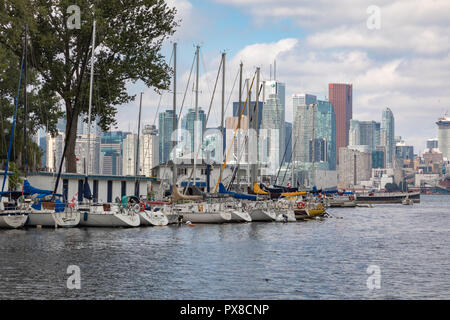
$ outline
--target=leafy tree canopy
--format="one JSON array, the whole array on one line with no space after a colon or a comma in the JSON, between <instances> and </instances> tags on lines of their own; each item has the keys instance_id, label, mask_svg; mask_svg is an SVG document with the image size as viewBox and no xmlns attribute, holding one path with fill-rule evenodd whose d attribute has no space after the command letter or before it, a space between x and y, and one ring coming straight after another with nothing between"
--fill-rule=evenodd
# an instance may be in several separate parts
<instances>
[{"instance_id":1,"label":"leafy tree canopy","mask_svg":"<svg viewBox=\"0 0 450 320\"><path fill-rule=\"evenodd\" d=\"M178 23L175 19L176 9L168 7L164 0L99 0L95 1L79 0L4 0L0 6L0 45L17 57L22 57L24 25L28 24L29 38L30 65L40 83L41 90L50 94L56 94L64 107L67 121L66 134L66 142L68 146L66 161L68 172L76 172L75 147L77 121L80 114L87 114L89 97L89 66L91 62L91 46L93 22L95 17L97 27L96 38L92 120L98 116L100 120L99 124L103 130L108 130L111 125L116 124L116 106L133 101L136 97L127 93L126 85L141 80L148 86L159 90L168 88L170 80L171 71L160 51L164 40L173 34ZM72 5L77 5L80 9L80 28L68 28L68 20L73 18L74 12L67 9ZM59 103L55 102L51 106L55 106Z\"/></svg>"}]
</instances>

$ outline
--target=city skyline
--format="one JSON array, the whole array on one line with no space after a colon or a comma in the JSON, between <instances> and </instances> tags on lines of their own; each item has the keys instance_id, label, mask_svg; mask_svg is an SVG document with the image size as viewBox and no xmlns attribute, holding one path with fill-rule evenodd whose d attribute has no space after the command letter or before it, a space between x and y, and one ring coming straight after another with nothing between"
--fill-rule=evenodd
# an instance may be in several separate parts
<instances>
[{"instance_id":1,"label":"city skyline","mask_svg":"<svg viewBox=\"0 0 450 320\"><path fill-rule=\"evenodd\" d=\"M256 67L260 65L263 80L270 80L270 66L277 60L277 80L286 83L286 97L296 92L309 92L324 100L328 95L328 83L352 83L354 96L353 107L353 118L370 121L373 115L388 107L397 115L397 132L404 137L407 143L420 150L427 139L436 137L435 119L443 115L450 104L450 98L444 79L449 77L450 56L448 52L449 43L444 36L449 26L445 13L450 4L443 1L429 3L421 0L421 14L417 15L413 3L401 1L392 6L386 0L379 3L382 21L380 30L368 30L366 21L369 16L365 10L373 3L366 1L339 4L339 15L333 13L326 21L318 12L335 12L337 4L331 1L298 4L294 1L265 1L265 11L254 1L198 1L176 0L168 3L177 6L181 25L171 40L178 42L178 102L182 100L195 48L193 44L201 44L200 83L200 106L208 106L222 50L227 51L226 98L231 91L240 61L244 63L244 79L249 77ZM129 86L130 93L144 91L143 121L152 124L160 97L141 84ZM127 130L130 119L131 110L137 110L138 102L119 107L120 129ZM161 105L171 108L172 93L164 93ZM286 122L292 122L292 105L286 98ZM207 126L217 126L220 122L220 117L213 113ZM216 94L212 109L220 111L220 93ZM163 51L169 61L171 53L171 43L167 42ZM230 101L237 101L238 92L235 87ZM188 92L185 105L191 105L192 92ZM232 106L228 106L226 117L230 116ZM410 32L415 32L415 37L410 37ZM219 15L221 19L213 19Z\"/></svg>"}]
</instances>

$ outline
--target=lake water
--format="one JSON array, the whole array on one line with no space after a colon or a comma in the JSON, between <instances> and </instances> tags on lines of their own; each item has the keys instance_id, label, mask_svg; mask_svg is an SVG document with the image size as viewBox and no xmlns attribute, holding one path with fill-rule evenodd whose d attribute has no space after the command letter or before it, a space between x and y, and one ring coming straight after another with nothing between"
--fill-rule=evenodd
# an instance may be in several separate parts
<instances>
[{"instance_id":1,"label":"lake water","mask_svg":"<svg viewBox=\"0 0 450 320\"><path fill-rule=\"evenodd\" d=\"M0 299L262 299L450 299L450 196L421 196L421 203L412 206L394 205L377 205L373 208L328 209L334 217L318 221L287 223L260 223L186 226L146 227L131 229L107 229L97 228L0 230ZM81 289L67 289L68 265L80 267ZM367 283L369 265L380 269L380 288L369 289Z\"/></svg>"}]
</instances>

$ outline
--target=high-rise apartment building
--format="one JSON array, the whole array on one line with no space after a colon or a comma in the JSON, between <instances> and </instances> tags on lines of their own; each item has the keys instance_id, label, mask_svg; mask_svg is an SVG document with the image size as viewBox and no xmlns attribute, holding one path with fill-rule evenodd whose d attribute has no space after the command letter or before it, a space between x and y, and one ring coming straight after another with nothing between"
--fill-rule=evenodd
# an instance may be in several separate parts
<instances>
[{"instance_id":1,"label":"high-rise apartment building","mask_svg":"<svg viewBox=\"0 0 450 320\"><path fill-rule=\"evenodd\" d=\"M122 166L122 175L130 175L134 176L136 174L136 170L137 140L137 135L129 133L123 141L123 145Z\"/></svg>"},{"instance_id":2,"label":"high-rise apartment building","mask_svg":"<svg viewBox=\"0 0 450 320\"><path fill-rule=\"evenodd\" d=\"M159 163L164 163L168 161L171 155L170 155L172 148L172 134L174 129L173 124L174 117L178 120L174 115L173 110L166 110L165 112L159 113L159 130L158 128L159 136Z\"/></svg>"},{"instance_id":3,"label":"high-rise apartment building","mask_svg":"<svg viewBox=\"0 0 450 320\"><path fill-rule=\"evenodd\" d=\"M87 134L77 134L75 146L75 154L77 158L76 165L77 169L77 173L84 174L100 174L100 150L101 140L100 136L95 134L91 134L89 140ZM86 172L86 168L88 161L87 157L88 153L88 144L90 149L89 154L89 161L88 172Z\"/></svg>"},{"instance_id":4,"label":"high-rise apartment building","mask_svg":"<svg viewBox=\"0 0 450 320\"><path fill-rule=\"evenodd\" d=\"M376 149L374 148L380 144L380 123L373 121L362 121L350 119L349 138L349 146L360 145L367 145L371 151Z\"/></svg>"},{"instance_id":5,"label":"high-rise apartment building","mask_svg":"<svg viewBox=\"0 0 450 320\"><path fill-rule=\"evenodd\" d=\"M386 165L389 169L393 167L393 160L395 156L395 122L393 114L390 108L386 108L382 113L382 117L380 135L381 145L385 146L386 150Z\"/></svg>"},{"instance_id":6,"label":"high-rise apartment building","mask_svg":"<svg viewBox=\"0 0 450 320\"><path fill-rule=\"evenodd\" d=\"M443 117L439 118L437 122L436 123L438 127L438 147L443 157L449 159L450 157L450 118L446 115Z\"/></svg>"},{"instance_id":7,"label":"high-rise apartment building","mask_svg":"<svg viewBox=\"0 0 450 320\"><path fill-rule=\"evenodd\" d=\"M285 122L285 156L284 163L292 162L291 161L292 157L292 123L288 122Z\"/></svg>"},{"instance_id":8,"label":"high-rise apartment building","mask_svg":"<svg viewBox=\"0 0 450 320\"><path fill-rule=\"evenodd\" d=\"M152 177L152 169L159 164L159 149L158 132L155 125L145 125L144 129L142 130L142 134L140 138L140 148L139 152L140 164L140 174L148 177Z\"/></svg>"},{"instance_id":9,"label":"high-rise apartment building","mask_svg":"<svg viewBox=\"0 0 450 320\"><path fill-rule=\"evenodd\" d=\"M198 119L199 123L197 128L198 132L196 132L195 128L195 122L196 116L195 109L190 108L185 116L181 119L181 128L187 131L189 139L191 141L185 141L187 147L186 151L191 153L198 150L194 150L194 144L195 134L197 134L198 143L200 143L205 125L206 119L206 115L204 111L200 108L198 110ZM185 133L181 135L186 136ZM198 149L198 144L197 147Z\"/></svg>"},{"instance_id":10,"label":"high-rise apartment building","mask_svg":"<svg viewBox=\"0 0 450 320\"><path fill-rule=\"evenodd\" d=\"M336 122L336 136L337 150L342 147L345 147L349 145L349 137L350 121L352 118L352 84L329 83L329 100L332 104L335 112ZM337 162L339 163L339 152Z\"/></svg>"},{"instance_id":11,"label":"high-rise apartment building","mask_svg":"<svg viewBox=\"0 0 450 320\"><path fill-rule=\"evenodd\" d=\"M266 174L273 174L278 170L284 154L285 144L285 128L284 109L280 102L280 100L276 94L270 94L264 105L263 110L262 124L261 128L263 129L259 136L264 136L264 142L265 146L261 146L267 153L262 155L261 161L268 164L270 171Z\"/></svg>"},{"instance_id":12,"label":"high-rise apartment building","mask_svg":"<svg viewBox=\"0 0 450 320\"><path fill-rule=\"evenodd\" d=\"M294 117L292 146L293 145L292 160L301 163L308 163L317 159L323 159L320 167L326 170L336 170L336 120L332 104L328 101L323 101L317 100L310 95L303 94L293 96ZM312 102L312 104L304 104L305 101Z\"/></svg>"}]
</instances>

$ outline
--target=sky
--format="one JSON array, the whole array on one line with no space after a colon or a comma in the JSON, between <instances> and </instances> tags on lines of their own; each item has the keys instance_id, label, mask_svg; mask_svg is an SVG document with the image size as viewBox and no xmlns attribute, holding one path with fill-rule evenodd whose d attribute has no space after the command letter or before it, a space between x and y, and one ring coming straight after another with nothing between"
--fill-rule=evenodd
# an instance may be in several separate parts
<instances>
[{"instance_id":1,"label":"sky","mask_svg":"<svg viewBox=\"0 0 450 320\"><path fill-rule=\"evenodd\" d=\"M270 80L270 67L276 59L277 71L277 80L286 84L286 121L293 121L292 93L313 93L320 99L326 99L328 94L328 83L353 83L353 119L381 121L382 110L388 106L393 112L395 119L395 135L403 138L408 145L413 145L417 154L423 152L427 139L437 137L436 120L450 109L450 91L448 85L450 78L450 0L358 0L167 0L168 5L176 8L180 25L173 37L166 42L162 51L168 62L171 58L173 42L177 42L177 98L179 111L185 94L184 112L195 105L192 78L187 91L186 86L195 52L195 46L200 45L199 104L206 112L209 107L222 52L226 52L226 79L225 84L226 116L232 116L232 102L238 100L238 89L235 83L240 61L244 66L244 78L251 77L260 66L262 80ZM131 94L143 93L142 124L158 124L156 112L172 108L172 91L163 92L162 97L139 82L127 87ZM118 129L136 131L139 98L135 102L118 107ZM220 125L221 95L221 82L219 81L207 127Z\"/></svg>"}]
</instances>

